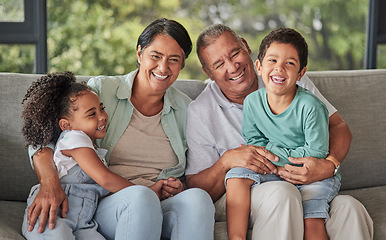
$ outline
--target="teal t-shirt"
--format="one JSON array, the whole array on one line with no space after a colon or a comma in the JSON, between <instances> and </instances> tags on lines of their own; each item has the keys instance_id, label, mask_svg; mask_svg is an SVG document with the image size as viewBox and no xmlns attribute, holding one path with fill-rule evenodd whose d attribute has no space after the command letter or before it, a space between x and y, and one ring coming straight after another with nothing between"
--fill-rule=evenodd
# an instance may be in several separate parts
<instances>
[{"instance_id":1,"label":"teal t-shirt","mask_svg":"<svg viewBox=\"0 0 386 240\"><path fill-rule=\"evenodd\" d=\"M296 94L290 106L283 112L277 115L273 114L268 104L266 88L260 89L248 95L244 102L242 132L247 144L260 146L264 147L281 159L277 162L272 162L276 165L281 166L288 164L294 165L288 160L288 156L296 158L312 156L318 158L323 158L327 157L329 148L329 133L328 122L329 116L326 106L315 96L311 92L299 86L298 87Z\"/></svg>"}]
</instances>

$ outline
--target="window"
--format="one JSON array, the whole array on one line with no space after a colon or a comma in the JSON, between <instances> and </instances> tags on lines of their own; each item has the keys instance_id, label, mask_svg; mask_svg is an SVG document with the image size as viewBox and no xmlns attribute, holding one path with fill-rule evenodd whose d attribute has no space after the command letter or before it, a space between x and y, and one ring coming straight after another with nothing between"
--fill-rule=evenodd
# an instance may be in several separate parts
<instances>
[{"instance_id":1,"label":"window","mask_svg":"<svg viewBox=\"0 0 386 240\"><path fill-rule=\"evenodd\" d=\"M0 38L0 46L2 50L2 62L7 59L4 59L7 55L18 54L22 57L30 58L34 56L35 60L34 67L34 72L39 73L47 73L47 53L46 8L46 0L15 0L11 1L7 0L0 0L0 29L1 33ZM35 46L35 54L31 53L30 45ZM29 65L24 62L20 67L25 64Z\"/></svg>"}]
</instances>

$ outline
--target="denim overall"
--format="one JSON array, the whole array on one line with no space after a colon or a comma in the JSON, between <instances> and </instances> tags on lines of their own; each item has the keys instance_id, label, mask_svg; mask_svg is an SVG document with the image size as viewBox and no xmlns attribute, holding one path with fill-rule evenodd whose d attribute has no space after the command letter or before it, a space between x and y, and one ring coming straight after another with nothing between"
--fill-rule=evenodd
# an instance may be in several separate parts
<instances>
[{"instance_id":1,"label":"denim overall","mask_svg":"<svg viewBox=\"0 0 386 240\"><path fill-rule=\"evenodd\" d=\"M59 208L55 229L50 230L47 225L45 230L42 234L37 233L38 221L36 222L34 230L31 232L27 232L27 212L28 208L32 203L41 186L37 185L31 189L31 193L27 201L28 206L26 208L22 230L23 235L28 239L61 239L65 240L70 239L105 239L97 230L98 226L95 220L93 220L98 203L98 199L109 193L109 192L96 183L77 165L69 170L67 175L63 176L60 180L65 193L68 198L69 211L68 211L65 219L60 216L60 210Z\"/></svg>"}]
</instances>

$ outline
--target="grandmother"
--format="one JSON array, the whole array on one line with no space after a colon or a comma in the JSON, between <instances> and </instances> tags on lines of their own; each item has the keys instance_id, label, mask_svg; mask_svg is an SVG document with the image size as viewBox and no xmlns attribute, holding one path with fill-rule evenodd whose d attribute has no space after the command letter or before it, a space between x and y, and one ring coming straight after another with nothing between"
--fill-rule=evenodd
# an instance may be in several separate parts
<instances>
[{"instance_id":1,"label":"grandmother","mask_svg":"<svg viewBox=\"0 0 386 240\"><path fill-rule=\"evenodd\" d=\"M137 48L137 69L124 76L99 76L89 80L88 84L99 96L105 107L110 119L105 138L96 143L99 147L109 149L106 159L109 164L109 169L136 184L100 200L95 218L99 226L98 231L107 239L209 239L213 239L214 223L214 207L210 196L203 190L196 188L185 190L183 182L187 147L185 137L185 131L187 107L191 100L185 95L171 86L176 80L192 48L192 42L185 28L177 22L163 18L156 20L146 27L138 39ZM39 225L38 231L42 232L46 227L47 219L49 229L54 229L56 213L65 217L68 207L67 199L60 184L53 160L53 150L47 146L36 152L30 151L33 165L41 186L40 191L28 211L29 230L32 230L35 224Z\"/></svg>"}]
</instances>

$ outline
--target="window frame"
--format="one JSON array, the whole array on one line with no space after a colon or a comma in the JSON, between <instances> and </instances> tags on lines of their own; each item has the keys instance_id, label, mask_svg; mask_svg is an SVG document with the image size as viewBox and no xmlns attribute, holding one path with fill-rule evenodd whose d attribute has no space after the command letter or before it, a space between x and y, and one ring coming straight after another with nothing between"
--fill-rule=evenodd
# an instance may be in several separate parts
<instances>
[{"instance_id":1,"label":"window frame","mask_svg":"<svg viewBox=\"0 0 386 240\"><path fill-rule=\"evenodd\" d=\"M24 22L0 22L0 44L35 44L35 73L46 73L48 65L47 60L47 33L46 0L24 0Z\"/></svg>"}]
</instances>

